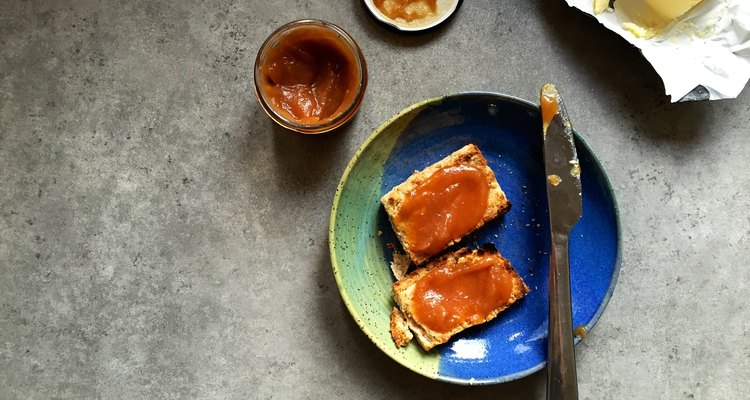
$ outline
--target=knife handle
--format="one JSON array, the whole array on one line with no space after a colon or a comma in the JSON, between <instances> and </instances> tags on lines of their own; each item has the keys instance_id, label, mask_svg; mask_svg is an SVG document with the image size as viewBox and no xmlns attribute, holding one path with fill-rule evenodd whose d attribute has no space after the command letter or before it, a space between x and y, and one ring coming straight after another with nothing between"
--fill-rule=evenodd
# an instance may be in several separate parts
<instances>
[{"instance_id":1,"label":"knife handle","mask_svg":"<svg viewBox=\"0 0 750 400\"><path fill-rule=\"evenodd\" d=\"M549 320L547 384L547 400L578 400L578 394L573 334L570 289L569 255L568 251L569 235L552 235L551 246L549 276Z\"/></svg>"}]
</instances>

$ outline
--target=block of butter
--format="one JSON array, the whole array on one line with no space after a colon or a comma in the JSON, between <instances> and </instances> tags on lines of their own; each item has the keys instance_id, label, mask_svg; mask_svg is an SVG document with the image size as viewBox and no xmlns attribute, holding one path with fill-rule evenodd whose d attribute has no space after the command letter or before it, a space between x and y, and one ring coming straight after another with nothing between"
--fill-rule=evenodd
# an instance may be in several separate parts
<instances>
[{"instance_id":1,"label":"block of butter","mask_svg":"<svg viewBox=\"0 0 750 400\"><path fill-rule=\"evenodd\" d=\"M704 0L616 0L614 4L615 10L622 13L629 20L623 23L623 28L638 37L649 38L656 36L672 23L676 21Z\"/></svg>"},{"instance_id":2,"label":"block of butter","mask_svg":"<svg viewBox=\"0 0 750 400\"><path fill-rule=\"evenodd\" d=\"M725 99L737 97L750 79L750 0L565 0L568 4L592 16L601 24L638 48L664 82L665 93L671 97L672 102L685 101Z\"/></svg>"}]
</instances>

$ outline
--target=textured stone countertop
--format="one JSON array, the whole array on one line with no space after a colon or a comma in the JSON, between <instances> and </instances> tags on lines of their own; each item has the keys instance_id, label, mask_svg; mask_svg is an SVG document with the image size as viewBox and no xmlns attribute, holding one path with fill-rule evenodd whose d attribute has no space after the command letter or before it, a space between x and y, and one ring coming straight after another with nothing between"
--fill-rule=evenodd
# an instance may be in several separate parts
<instances>
[{"instance_id":1,"label":"textured stone countertop","mask_svg":"<svg viewBox=\"0 0 750 400\"><path fill-rule=\"evenodd\" d=\"M535 101L541 84L552 80L562 89L572 120L607 169L621 210L623 260L618 286L601 320L577 349L581 399L750 399L750 171L750 89L734 100L670 105L657 74L635 49L562 1L464 1L456 15L436 30L415 36L392 32L372 19L360 1L291 1L3 0L0 4L0 399L543 399L545 372L502 386L465 387L428 380L394 363L371 343L350 317L337 291L328 254L327 226L334 189L354 151L377 126L409 104L431 97L467 90L497 91ZM259 45L279 25L300 18L322 18L346 28L361 44L369 65L370 83L363 105L351 124L334 133L309 138L277 128L261 109L253 93L251 71Z\"/></svg>"}]
</instances>

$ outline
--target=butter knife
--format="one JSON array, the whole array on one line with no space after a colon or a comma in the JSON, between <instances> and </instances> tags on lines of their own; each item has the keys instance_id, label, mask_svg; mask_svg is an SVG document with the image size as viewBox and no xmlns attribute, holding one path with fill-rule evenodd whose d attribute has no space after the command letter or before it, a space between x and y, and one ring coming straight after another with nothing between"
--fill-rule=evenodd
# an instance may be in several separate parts
<instances>
[{"instance_id":1,"label":"butter knife","mask_svg":"<svg viewBox=\"0 0 750 400\"><path fill-rule=\"evenodd\" d=\"M571 230L581 217L582 209L580 171L571 125L560 95L554 85L548 83L542 87L540 99L543 124L543 146L547 194L551 233L551 244L549 274L549 327L547 381L547 400L577 400L578 396L571 307L569 257L569 238Z\"/></svg>"}]
</instances>

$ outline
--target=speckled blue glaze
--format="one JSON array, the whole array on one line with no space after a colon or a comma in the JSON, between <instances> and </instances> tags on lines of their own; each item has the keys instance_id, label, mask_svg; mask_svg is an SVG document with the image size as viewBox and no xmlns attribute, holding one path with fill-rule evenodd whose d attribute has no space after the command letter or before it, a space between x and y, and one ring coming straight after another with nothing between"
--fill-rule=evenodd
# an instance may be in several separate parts
<instances>
[{"instance_id":1,"label":"speckled blue glaze","mask_svg":"<svg viewBox=\"0 0 750 400\"><path fill-rule=\"evenodd\" d=\"M542 368L546 363L548 299L549 228L542 152L541 121L538 106L521 100L490 93L468 93L447 97L424 108L403 131L384 165L382 195L406 179L413 171L422 169L469 143L478 145L512 204L512 210L503 217L492 221L457 245L475 246L492 242L513 265L531 289L529 294L489 323L466 330L434 351L439 352L439 379L464 384L498 383L520 378ZM590 331L605 307L614 289L620 265L619 224L616 203L605 172L586 144L577 136L576 141L582 172L583 216L572 232L570 243L571 287L574 326L583 326ZM378 216L378 224L384 234L380 239L386 255L392 254L386 243L398 243L382 208Z\"/></svg>"}]
</instances>

